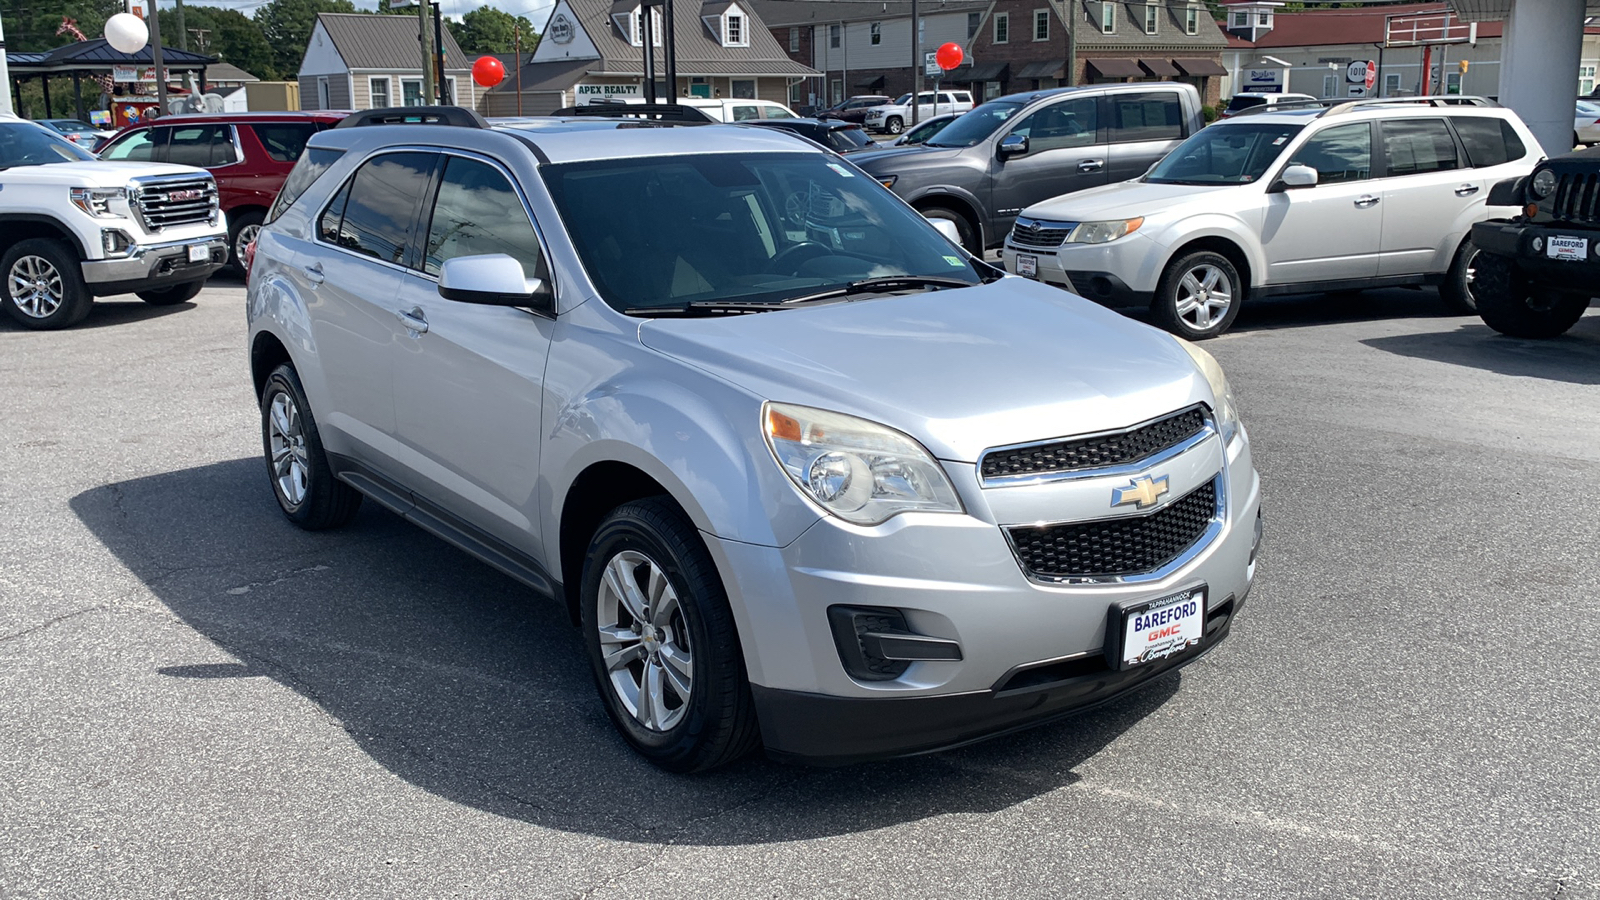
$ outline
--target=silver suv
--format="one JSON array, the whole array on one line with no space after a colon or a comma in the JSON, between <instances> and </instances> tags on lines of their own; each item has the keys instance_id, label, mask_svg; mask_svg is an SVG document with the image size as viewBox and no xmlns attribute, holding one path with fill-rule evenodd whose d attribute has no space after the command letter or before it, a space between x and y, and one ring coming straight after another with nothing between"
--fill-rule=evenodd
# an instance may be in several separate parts
<instances>
[{"instance_id":1,"label":"silver suv","mask_svg":"<svg viewBox=\"0 0 1600 900\"><path fill-rule=\"evenodd\" d=\"M248 293L250 355L270 484L285 515L308 530L348 524L365 496L568 606L582 633L605 707L626 741L655 764L677 772L714 768L760 745L781 758L838 762L933 750L1050 719L1148 683L1204 655L1226 635L1251 586L1259 537L1259 482L1224 374L1203 350L1044 285L1009 276L969 256L902 201L837 155L771 129L679 126L646 120L521 120L491 127L468 112L406 112L455 124L380 124L391 116L364 112L313 138L256 244Z\"/></svg>"}]
</instances>

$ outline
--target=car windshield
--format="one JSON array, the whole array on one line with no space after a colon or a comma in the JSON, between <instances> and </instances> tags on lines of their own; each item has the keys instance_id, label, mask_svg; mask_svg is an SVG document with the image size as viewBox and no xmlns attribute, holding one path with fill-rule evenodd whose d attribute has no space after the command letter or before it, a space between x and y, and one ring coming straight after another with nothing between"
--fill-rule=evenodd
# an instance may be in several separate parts
<instances>
[{"instance_id":1,"label":"car windshield","mask_svg":"<svg viewBox=\"0 0 1600 900\"><path fill-rule=\"evenodd\" d=\"M839 152L848 152L861 149L870 146L872 142L867 136L864 130L857 126L848 128L828 130L827 135L826 145Z\"/></svg>"},{"instance_id":2,"label":"car windshield","mask_svg":"<svg viewBox=\"0 0 1600 900\"><path fill-rule=\"evenodd\" d=\"M964 114L937 133L935 140L925 141L924 146L937 147L971 147L991 136L1000 126L1025 106L1023 102L995 100L985 103Z\"/></svg>"},{"instance_id":3,"label":"car windshield","mask_svg":"<svg viewBox=\"0 0 1600 900\"><path fill-rule=\"evenodd\" d=\"M1294 124L1266 123L1234 124L1230 122L1207 127L1185 141L1163 158L1143 179L1147 183L1204 185L1250 183L1259 179L1303 126Z\"/></svg>"},{"instance_id":4,"label":"car windshield","mask_svg":"<svg viewBox=\"0 0 1600 900\"><path fill-rule=\"evenodd\" d=\"M1583 116L1600 116L1600 105L1589 103L1582 101L1578 101L1576 105L1577 114Z\"/></svg>"},{"instance_id":5,"label":"car windshield","mask_svg":"<svg viewBox=\"0 0 1600 900\"><path fill-rule=\"evenodd\" d=\"M912 144L923 143L933 136L943 131L954 119L945 117L928 120L909 130L903 135L900 144Z\"/></svg>"},{"instance_id":6,"label":"car windshield","mask_svg":"<svg viewBox=\"0 0 1600 900\"><path fill-rule=\"evenodd\" d=\"M1227 111L1231 113L1241 111L1253 107L1262 105L1267 103L1266 98L1259 96L1251 96L1237 95L1232 97L1227 107Z\"/></svg>"},{"instance_id":7,"label":"car windshield","mask_svg":"<svg viewBox=\"0 0 1600 900\"><path fill-rule=\"evenodd\" d=\"M980 272L928 222L868 176L828 155L813 153L716 154L581 161L540 167L541 173L585 268L606 302L618 310L683 309L692 303L775 303L876 278L907 276L980 283Z\"/></svg>"},{"instance_id":8,"label":"car windshield","mask_svg":"<svg viewBox=\"0 0 1600 900\"><path fill-rule=\"evenodd\" d=\"M77 120L51 120L46 123L59 132L66 134L94 134L97 130L88 124Z\"/></svg>"},{"instance_id":9,"label":"car windshield","mask_svg":"<svg viewBox=\"0 0 1600 900\"><path fill-rule=\"evenodd\" d=\"M36 124L30 123L0 123L0 169L23 166L94 160L95 156L59 135Z\"/></svg>"},{"instance_id":10,"label":"car windshield","mask_svg":"<svg viewBox=\"0 0 1600 900\"><path fill-rule=\"evenodd\" d=\"M909 104L912 96L911 93L907 92L896 99L893 105L905 105Z\"/></svg>"}]
</instances>

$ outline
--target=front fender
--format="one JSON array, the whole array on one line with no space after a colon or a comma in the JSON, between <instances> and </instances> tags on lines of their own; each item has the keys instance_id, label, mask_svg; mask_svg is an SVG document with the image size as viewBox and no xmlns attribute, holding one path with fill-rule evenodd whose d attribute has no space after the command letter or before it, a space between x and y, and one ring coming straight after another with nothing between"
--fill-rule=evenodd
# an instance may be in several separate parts
<instances>
[{"instance_id":1,"label":"front fender","mask_svg":"<svg viewBox=\"0 0 1600 900\"><path fill-rule=\"evenodd\" d=\"M1231 216L1215 213L1202 213L1184 218L1156 232L1150 237L1165 248L1165 266L1181 247L1194 241L1209 238L1226 240L1235 245L1246 258L1250 271L1250 287L1258 287L1264 282L1267 271L1267 261L1258 236L1260 223L1252 224Z\"/></svg>"}]
</instances>

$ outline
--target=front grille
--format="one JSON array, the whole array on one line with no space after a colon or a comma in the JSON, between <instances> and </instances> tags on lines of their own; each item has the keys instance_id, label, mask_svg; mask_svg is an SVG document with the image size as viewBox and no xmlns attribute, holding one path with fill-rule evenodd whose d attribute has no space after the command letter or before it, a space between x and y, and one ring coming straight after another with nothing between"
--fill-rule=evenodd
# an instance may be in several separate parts
<instances>
[{"instance_id":1,"label":"front grille","mask_svg":"<svg viewBox=\"0 0 1600 900\"><path fill-rule=\"evenodd\" d=\"M1600 174L1566 173L1561 175L1554 197L1552 213L1555 219L1566 222L1583 224L1600 225Z\"/></svg>"},{"instance_id":2,"label":"front grille","mask_svg":"<svg viewBox=\"0 0 1600 900\"><path fill-rule=\"evenodd\" d=\"M1052 579L1130 576L1154 571L1173 561L1200 540L1216 515L1218 480L1214 479L1158 511L1142 516L1043 526L1018 526L1007 530L1023 568L1029 576Z\"/></svg>"},{"instance_id":3,"label":"front grille","mask_svg":"<svg viewBox=\"0 0 1600 900\"><path fill-rule=\"evenodd\" d=\"M1194 407L1124 432L991 451L982 456L981 476L987 479L1069 472L1132 463L1178 444L1200 432L1205 427L1205 416L1201 407Z\"/></svg>"},{"instance_id":4,"label":"front grille","mask_svg":"<svg viewBox=\"0 0 1600 900\"><path fill-rule=\"evenodd\" d=\"M1077 223L1064 223L1022 218L1017 218L1011 233L1011 244L1018 246L1045 249L1056 249L1062 245Z\"/></svg>"},{"instance_id":5,"label":"front grille","mask_svg":"<svg viewBox=\"0 0 1600 900\"><path fill-rule=\"evenodd\" d=\"M187 176L168 180L148 180L140 183L135 193L133 208L141 224L147 231L158 232L167 227L205 222L211 219L217 204L217 191L214 180L208 177L197 178Z\"/></svg>"}]
</instances>

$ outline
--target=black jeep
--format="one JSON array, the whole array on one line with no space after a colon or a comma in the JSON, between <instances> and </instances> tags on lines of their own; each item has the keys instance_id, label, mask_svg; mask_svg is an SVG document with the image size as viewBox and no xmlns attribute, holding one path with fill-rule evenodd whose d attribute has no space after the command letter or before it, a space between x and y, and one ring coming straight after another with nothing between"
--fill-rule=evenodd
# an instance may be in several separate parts
<instances>
[{"instance_id":1,"label":"black jeep","mask_svg":"<svg viewBox=\"0 0 1600 900\"><path fill-rule=\"evenodd\" d=\"M1473 226L1472 242L1483 251L1475 261L1473 292L1477 300L1477 311L1489 327L1514 337L1547 338L1563 334L1582 317L1592 297L1600 296L1600 146L1541 162L1529 176L1503 181L1491 190L1489 205L1522 206L1523 214L1510 220L1490 220Z\"/></svg>"}]
</instances>

